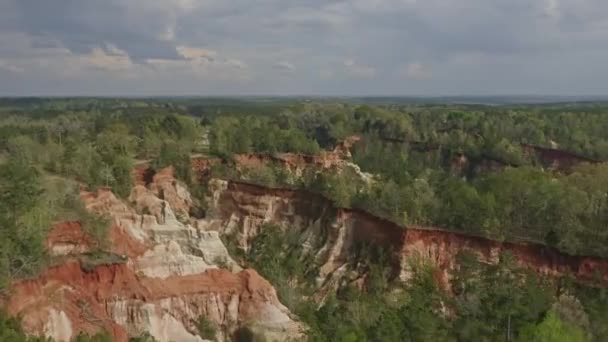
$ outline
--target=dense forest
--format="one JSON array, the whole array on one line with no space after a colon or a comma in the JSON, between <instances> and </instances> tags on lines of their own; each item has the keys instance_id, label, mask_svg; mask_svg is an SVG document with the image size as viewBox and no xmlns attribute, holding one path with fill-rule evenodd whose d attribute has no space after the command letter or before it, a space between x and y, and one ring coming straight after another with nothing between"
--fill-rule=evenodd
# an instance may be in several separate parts
<instances>
[{"instance_id":1,"label":"dense forest","mask_svg":"<svg viewBox=\"0 0 608 342\"><path fill-rule=\"evenodd\" d=\"M570 255L608 257L608 162L608 105L592 103L524 106L518 105L495 106L382 102L369 105L356 101L286 99L2 99L0 107L0 290L14 280L33 276L55 261L48 257L43 243L48 230L57 220L80 220L103 252L107 219L88 213L78 199L80 189L110 188L125 199L132 188L132 168L144 163L160 168L171 165L203 204L206 186L191 168L191 158L213 158L223 161L212 169L211 177L238 179L274 187L302 188L325 195L340 207L360 208L404 226L434 227L502 241L541 243ZM608 341L608 290L580 284L571 279L548 280L517 266L510 255L502 255L498 265L484 265L470 256L462 254L451 294L439 289L427 264L415 265L416 273L405 288L394 283L386 258L388 252L361 245L356 254L371 279L364 290L345 285L319 307L307 299L314 294L315 263L303 253L298 241L270 226L256 238L250 251L237 251L242 261L258 270L276 287L282 301L309 326L308 339L317 341ZM326 172L312 169L299 176L290 175L278 163L254 169L235 168L234 156L240 154L275 155L286 152L316 155L332 149L351 135L361 138L352 148L350 162L371 177L365 180L356 172ZM20 331L18 322L0 313L0 340L27 340ZM105 336L82 336L78 341L104 341Z\"/></svg>"}]
</instances>

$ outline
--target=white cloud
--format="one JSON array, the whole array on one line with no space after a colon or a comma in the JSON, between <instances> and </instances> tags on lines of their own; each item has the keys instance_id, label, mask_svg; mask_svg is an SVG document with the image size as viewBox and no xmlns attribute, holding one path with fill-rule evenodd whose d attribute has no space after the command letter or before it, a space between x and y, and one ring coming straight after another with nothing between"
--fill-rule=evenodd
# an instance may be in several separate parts
<instances>
[{"instance_id":1,"label":"white cloud","mask_svg":"<svg viewBox=\"0 0 608 342\"><path fill-rule=\"evenodd\" d=\"M0 59L0 68L1 70L5 70L14 73L20 73L24 72L24 69L21 67L11 64L11 63Z\"/></svg>"},{"instance_id":2,"label":"white cloud","mask_svg":"<svg viewBox=\"0 0 608 342\"><path fill-rule=\"evenodd\" d=\"M191 60L198 59L207 59L212 60L217 56L217 52L215 51L202 48L193 47L185 46L177 46L176 49L177 53L184 58Z\"/></svg>"},{"instance_id":3,"label":"white cloud","mask_svg":"<svg viewBox=\"0 0 608 342\"><path fill-rule=\"evenodd\" d=\"M400 73L404 77L415 80L429 80L432 76L432 72L429 66L426 65L419 62L416 62L405 65L407 66L403 67Z\"/></svg>"},{"instance_id":4,"label":"white cloud","mask_svg":"<svg viewBox=\"0 0 608 342\"><path fill-rule=\"evenodd\" d=\"M246 63L238 59L228 59L225 61L225 65L229 66L234 68L244 70L242 69L247 69L247 67L248 67Z\"/></svg>"},{"instance_id":5,"label":"white cloud","mask_svg":"<svg viewBox=\"0 0 608 342\"><path fill-rule=\"evenodd\" d=\"M558 19L561 17L561 13L559 0L544 0L543 5L543 14L548 17L554 19Z\"/></svg>"},{"instance_id":6,"label":"white cloud","mask_svg":"<svg viewBox=\"0 0 608 342\"><path fill-rule=\"evenodd\" d=\"M88 53L77 54L64 47L51 45L43 47L36 47L31 36L24 35L0 36L0 41L10 42L14 50L14 55L0 59L0 68L25 75L33 75L63 79L95 76L101 71L104 75L122 78L131 76L131 72L135 66L128 54L112 44L94 47Z\"/></svg>"},{"instance_id":7,"label":"white cloud","mask_svg":"<svg viewBox=\"0 0 608 342\"><path fill-rule=\"evenodd\" d=\"M133 64L128 54L124 51L111 44L107 44L105 49L96 46L89 54L82 55L76 57L82 59L84 66L88 65L109 71L124 71L132 68Z\"/></svg>"},{"instance_id":8,"label":"white cloud","mask_svg":"<svg viewBox=\"0 0 608 342\"><path fill-rule=\"evenodd\" d=\"M145 65L151 67L154 72L148 76L173 75L180 77L189 77L194 76L202 79L211 80L236 81L241 82L251 80L253 76L245 62L239 59L222 57L217 51L200 48L181 46L177 48L179 55L185 58L185 60L165 59L146 59Z\"/></svg>"},{"instance_id":9,"label":"white cloud","mask_svg":"<svg viewBox=\"0 0 608 342\"><path fill-rule=\"evenodd\" d=\"M211 84L215 81L242 83L252 79L253 75L244 61L236 58L221 57L217 51L189 46L180 46L176 48L177 53L184 59L171 59L153 58L140 61L133 60L127 52L112 44L94 47L87 53L75 53L63 47L36 47L32 42L32 37L20 35L11 37L4 37L0 34L0 42L11 42L16 51L16 57L0 58L0 69L19 74L24 77L44 77L48 79L75 80L129 80L135 82L148 83L163 80L189 80Z\"/></svg>"},{"instance_id":10,"label":"white cloud","mask_svg":"<svg viewBox=\"0 0 608 342\"><path fill-rule=\"evenodd\" d=\"M345 59L344 64L348 73L352 76L362 78L372 78L376 75L376 71L373 67L365 65L359 64L353 59Z\"/></svg>"},{"instance_id":11,"label":"white cloud","mask_svg":"<svg viewBox=\"0 0 608 342\"><path fill-rule=\"evenodd\" d=\"M291 62L287 61L279 61L273 65L273 68L276 69L290 72L295 71L296 68L295 67Z\"/></svg>"}]
</instances>

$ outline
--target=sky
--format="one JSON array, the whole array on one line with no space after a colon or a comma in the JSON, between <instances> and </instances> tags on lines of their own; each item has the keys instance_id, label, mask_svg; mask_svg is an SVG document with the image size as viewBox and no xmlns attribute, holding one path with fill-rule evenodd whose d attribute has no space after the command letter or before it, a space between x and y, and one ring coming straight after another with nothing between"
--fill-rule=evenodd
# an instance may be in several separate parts
<instances>
[{"instance_id":1,"label":"sky","mask_svg":"<svg viewBox=\"0 0 608 342\"><path fill-rule=\"evenodd\" d=\"M137 96L173 95L297 95L352 96L535 95L608 95L608 0L235 0L0 0L0 96L62 95Z\"/></svg>"}]
</instances>

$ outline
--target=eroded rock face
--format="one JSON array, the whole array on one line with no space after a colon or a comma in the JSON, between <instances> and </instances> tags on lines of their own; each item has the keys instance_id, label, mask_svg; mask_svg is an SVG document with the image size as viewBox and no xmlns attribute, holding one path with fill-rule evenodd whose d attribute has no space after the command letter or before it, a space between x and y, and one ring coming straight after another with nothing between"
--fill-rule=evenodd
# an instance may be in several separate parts
<instances>
[{"instance_id":1,"label":"eroded rock face","mask_svg":"<svg viewBox=\"0 0 608 342\"><path fill-rule=\"evenodd\" d=\"M481 262L494 263L498 262L500 254L506 252L512 254L520 265L529 268L542 275L553 276L571 275L582 281L608 284L608 260L592 257L572 256L561 253L554 249L542 245L521 243L502 243L472 236L428 228L409 227L405 231L401 251L402 277L407 278L408 268L408 260L420 257L431 262L436 268L436 276L444 288L449 288L450 272L455 268L457 255L463 251L469 251L476 255Z\"/></svg>"},{"instance_id":2,"label":"eroded rock face","mask_svg":"<svg viewBox=\"0 0 608 342\"><path fill-rule=\"evenodd\" d=\"M83 198L89 210L112 217L116 231L124 232L126 240L147 246L142 253L130 253L130 262L136 271L150 277L165 278L174 275L184 275L200 273L208 269L216 268L219 263L231 270L240 271L239 267L229 255L217 232L201 230L190 225L188 213L192 201L188 191L172 177L171 168L154 176L154 182L146 186L137 184L132 190L129 200L134 209L119 200L110 192L102 190L96 194L83 194ZM172 208L178 208L178 215Z\"/></svg>"},{"instance_id":3,"label":"eroded rock face","mask_svg":"<svg viewBox=\"0 0 608 342\"><path fill-rule=\"evenodd\" d=\"M94 246L94 242L92 238L83 232L80 222L63 222L54 225L48 234L45 243L49 253L52 256L62 256L78 254L89 252Z\"/></svg>"},{"instance_id":4,"label":"eroded rock face","mask_svg":"<svg viewBox=\"0 0 608 342\"><path fill-rule=\"evenodd\" d=\"M89 272L83 270L78 262L72 262L51 268L36 279L23 281L15 284L8 306L10 313L22 315L24 327L29 332L43 333L59 342L68 341L79 331L94 333L102 328L112 333L117 341L126 341L128 335L138 335L144 332L149 332L160 341L171 341L179 337L178 341L202 341L200 337L194 335L194 323L201 315L221 325L229 325L241 322L251 322L271 331L269 336L285 334L297 337L300 331L299 325L293 322L288 311L278 300L273 287L253 270L245 270L237 273L216 269L186 276L173 276L163 279L140 276L127 264L100 266Z\"/></svg>"},{"instance_id":5,"label":"eroded rock face","mask_svg":"<svg viewBox=\"0 0 608 342\"><path fill-rule=\"evenodd\" d=\"M273 287L253 270L242 270L228 253L219 236L219 231L205 230L204 223L199 224L188 216L193 201L187 189L173 178L171 168L157 173L147 185L141 184L135 186L127 202L120 200L106 188L94 193L82 192L81 197L89 211L110 217L112 222L109 232L110 251L125 257L125 263L110 264L84 269L78 261L70 261L49 269L35 279L21 281L13 284L8 304L10 314L22 316L25 330L33 334L49 336L59 342L69 341L80 332L95 333L102 329L111 333L118 342L148 331L159 341L203 341L196 333L195 322L203 315L219 327L218 339L226 340L233 329L245 325L254 327L272 341L282 341L288 336L297 338L302 332L302 327L279 301ZM82 230L77 222L56 225L47 239L47 245L52 254L68 257L93 250L92 241Z\"/></svg>"},{"instance_id":6,"label":"eroded rock face","mask_svg":"<svg viewBox=\"0 0 608 342\"><path fill-rule=\"evenodd\" d=\"M362 139L355 135L338 142L333 150L329 151L320 151L320 153L312 155L299 153L257 153L235 154L231 159L234 163L237 169L248 168L256 168L271 165L277 165L289 171L300 177L306 169L313 168L317 170L331 170L339 172L345 169L350 169L357 173L365 180L371 180L373 175L362 172L358 165L348 161L351 156L351 148ZM200 179L206 179L211 176L210 170L212 166L227 162L218 158L207 158L197 157L192 159L192 165L193 171L197 174ZM143 181L145 170L143 168L136 173L139 179Z\"/></svg>"},{"instance_id":7,"label":"eroded rock face","mask_svg":"<svg viewBox=\"0 0 608 342\"><path fill-rule=\"evenodd\" d=\"M112 192L102 189L95 193L82 193L82 199L90 211L106 215L113 219L110 233L111 251L127 258L127 263L103 265L85 271L75 260L50 269L39 277L14 284L8 306L10 313L22 315L26 331L67 341L80 331L92 333L104 329L112 333L118 341L126 341L127 337L149 332L160 341L201 341L195 334L194 321L203 315L223 328L245 325L257 327L273 342L301 336L303 328L279 301L272 286L253 270L242 270L230 256L219 236L231 236L245 251L267 222L299 235L305 251L313 253L320 266L316 300L320 301L345 279L363 287L365 274L357 274L352 249L362 243L378 246L389 252L396 276L405 282L410 278L412 263L421 260L435 266L436 279L448 290L459 252L470 251L486 263L496 263L501 252L511 252L520 264L543 274L554 276L570 274L584 281L608 281L608 261L595 258L568 256L541 245L502 243L426 227L403 227L360 210L336 208L331 201L317 194L301 190L268 188L239 182L210 180L207 216L202 219L190 217L189 210L194 203L186 188L173 178L171 169L166 169L136 185L127 201L119 200ZM52 253L69 257L92 248L76 222L56 226L46 242ZM218 338L224 339L228 336L222 331Z\"/></svg>"},{"instance_id":8,"label":"eroded rock face","mask_svg":"<svg viewBox=\"0 0 608 342\"><path fill-rule=\"evenodd\" d=\"M549 148L528 144L522 144L522 148L526 154L537 157L543 166L549 169L566 171L570 171L574 166L585 163L597 164L599 161L576 154L565 150L557 149L557 145Z\"/></svg>"},{"instance_id":9,"label":"eroded rock face","mask_svg":"<svg viewBox=\"0 0 608 342\"><path fill-rule=\"evenodd\" d=\"M352 247L359 243L371 244L391 251L396 273L405 282L410 276L411 263L420 260L431 263L436 269L436 276L444 288L449 288L450 275L456 266L456 256L463 251L469 251L478 256L481 261L495 264L502 252L510 252L521 265L545 275L556 276L570 274L584 281L602 281L608 283L608 260L590 257L569 256L542 245L504 243L429 227L403 227L360 210L334 208L332 202L319 195L300 190L267 188L250 184L215 180L211 185L212 193L210 202L214 208L210 212L211 220L218 221L212 225L225 234L234 234L242 248L247 249L250 242L262 228L264 223L276 223L285 229L298 230L305 244L315 253L320 265L321 282L328 282L351 262Z\"/></svg>"}]
</instances>

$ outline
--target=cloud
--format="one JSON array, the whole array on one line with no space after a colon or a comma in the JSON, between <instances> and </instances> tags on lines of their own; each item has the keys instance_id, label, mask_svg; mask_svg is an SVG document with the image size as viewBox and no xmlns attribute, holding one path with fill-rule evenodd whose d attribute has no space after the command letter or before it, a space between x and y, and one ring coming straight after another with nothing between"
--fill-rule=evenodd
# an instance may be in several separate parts
<instances>
[{"instance_id":1,"label":"cloud","mask_svg":"<svg viewBox=\"0 0 608 342\"><path fill-rule=\"evenodd\" d=\"M314 27L337 28L348 24L352 18L348 14L343 11L341 7L329 4L331 5L323 6L317 8L305 6L293 7L289 8L279 16L279 24L289 27L314 28Z\"/></svg>"},{"instance_id":2,"label":"cloud","mask_svg":"<svg viewBox=\"0 0 608 342\"><path fill-rule=\"evenodd\" d=\"M608 75L602 59L608 55L608 0L424 0L230 0L54 0L0 0L0 68L3 76L9 74L12 80L0 76L0 92L13 92L17 83L24 92L45 92L43 86L61 83L67 93L81 91L83 84L94 93L141 91L143 95L153 90L178 94L196 89L230 93L276 92L307 93L311 89L325 94L406 93L413 91L460 93L496 92L517 89L524 81L534 93L572 92L605 92L604 80ZM405 82L395 75L425 82ZM352 82L353 78L364 78L367 82Z\"/></svg>"},{"instance_id":3,"label":"cloud","mask_svg":"<svg viewBox=\"0 0 608 342\"><path fill-rule=\"evenodd\" d=\"M328 80L333 78L335 74L332 70L326 69L322 69L321 71L320 69L319 75L320 79L324 80Z\"/></svg>"},{"instance_id":4,"label":"cloud","mask_svg":"<svg viewBox=\"0 0 608 342\"><path fill-rule=\"evenodd\" d=\"M193 47L185 46L176 46L176 50L178 54L186 59L192 60L195 59L202 59L213 60L217 56L217 52L215 51L202 48Z\"/></svg>"},{"instance_id":5,"label":"cloud","mask_svg":"<svg viewBox=\"0 0 608 342\"><path fill-rule=\"evenodd\" d=\"M174 41L176 36L175 29L176 28L172 25L167 25L166 29L165 30L158 33L157 38L162 41Z\"/></svg>"},{"instance_id":6,"label":"cloud","mask_svg":"<svg viewBox=\"0 0 608 342\"><path fill-rule=\"evenodd\" d=\"M432 77L432 73L430 67L419 62L415 62L406 65L401 71L401 75L407 78L415 80L427 80Z\"/></svg>"},{"instance_id":7,"label":"cloud","mask_svg":"<svg viewBox=\"0 0 608 342\"><path fill-rule=\"evenodd\" d=\"M133 64L128 54L124 51L110 44L106 44L105 49L96 46L89 54L82 55L81 57L85 63L98 68L109 71L124 71L133 67Z\"/></svg>"},{"instance_id":8,"label":"cloud","mask_svg":"<svg viewBox=\"0 0 608 342\"><path fill-rule=\"evenodd\" d=\"M543 12L547 17L555 19L559 19L561 15L560 8L559 0L544 0L544 5Z\"/></svg>"},{"instance_id":9,"label":"cloud","mask_svg":"<svg viewBox=\"0 0 608 342\"><path fill-rule=\"evenodd\" d=\"M102 47L94 47L90 52L82 54L76 54L67 49L59 47L38 48L34 49L37 53L32 53L27 56L8 58L0 63L5 65L6 69L24 74L33 74L65 80L66 79L96 77L102 74L120 79L133 76L137 66L131 60L127 53L110 44Z\"/></svg>"},{"instance_id":10,"label":"cloud","mask_svg":"<svg viewBox=\"0 0 608 342\"><path fill-rule=\"evenodd\" d=\"M24 72L24 69L18 66L12 64L6 61L2 60L0 60L0 68L1 70L5 70L14 73L20 73Z\"/></svg>"},{"instance_id":11,"label":"cloud","mask_svg":"<svg viewBox=\"0 0 608 342\"><path fill-rule=\"evenodd\" d=\"M229 59L225 61L225 63L226 65L234 68L243 70L248 68L247 64L244 62L238 59Z\"/></svg>"},{"instance_id":12,"label":"cloud","mask_svg":"<svg viewBox=\"0 0 608 342\"><path fill-rule=\"evenodd\" d=\"M346 68L348 74L355 77L362 78L373 78L376 74L376 69L370 66L359 64L352 59L346 59L343 64Z\"/></svg>"},{"instance_id":13,"label":"cloud","mask_svg":"<svg viewBox=\"0 0 608 342\"><path fill-rule=\"evenodd\" d=\"M151 67L152 73L148 72L149 77L157 78L172 74L178 77L193 77L209 81L216 80L242 82L248 81L252 79L252 75L248 68L248 64L238 58L226 57L214 50L204 48L188 46L178 46L176 49L178 54L184 59L147 59L143 67Z\"/></svg>"},{"instance_id":14,"label":"cloud","mask_svg":"<svg viewBox=\"0 0 608 342\"><path fill-rule=\"evenodd\" d=\"M273 68L279 70L289 72L295 71L296 69L294 65L290 62L286 61L279 61L273 65Z\"/></svg>"}]
</instances>

